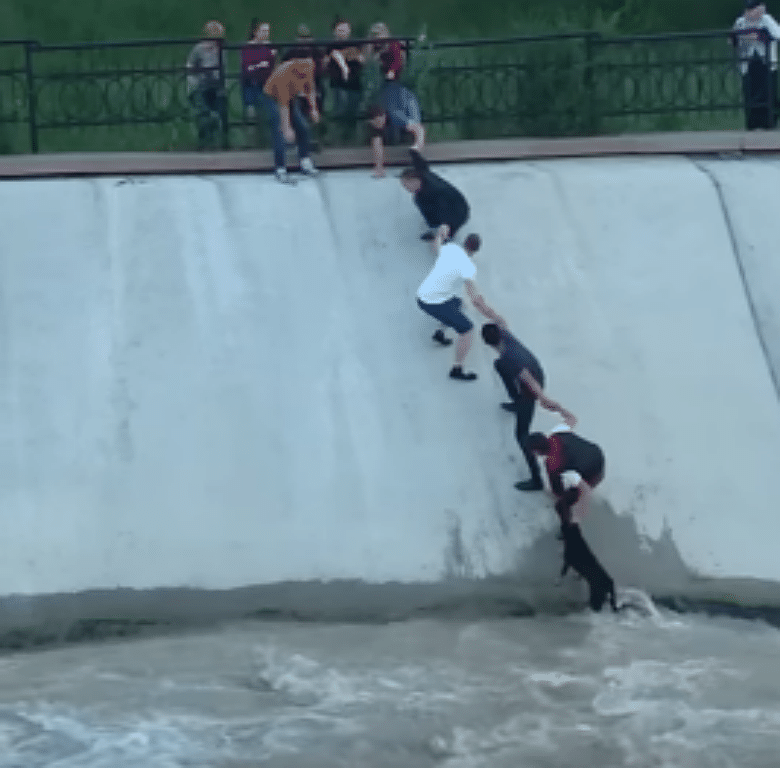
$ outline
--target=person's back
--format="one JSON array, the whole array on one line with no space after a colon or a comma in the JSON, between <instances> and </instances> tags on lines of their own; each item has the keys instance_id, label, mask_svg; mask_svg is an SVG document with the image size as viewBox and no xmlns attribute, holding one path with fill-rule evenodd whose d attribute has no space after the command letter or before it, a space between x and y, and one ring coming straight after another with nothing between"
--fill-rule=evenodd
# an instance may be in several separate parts
<instances>
[{"instance_id":1,"label":"person's back","mask_svg":"<svg viewBox=\"0 0 780 768\"><path fill-rule=\"evenodd\" d=\"M583 438L567 428L561 427L549 435L551 449L546 462L554 490L559 491L558 484L554 479L553 475L560 477L563 472L573 471L579 474L585 482L592 486L598 483L604 467L604 456L601 448L596 444Z\"/></svg>"},{"instance_id":2,"label":"person's back","mask_svg":"<svg viewBox=\"0 0 780 768\"><path fill-rule=\"evenodd\" d=\"M264 86L264 92L281 105L287 105L297 94L309 96L314 93L314 61L310 58L304 59L291 59L282 63L276 67Z\"/></svg>"},{"instance_id":3,"label":"person's back","mask_svg":"<svg viewBox=\"0 0 780 768\"><path fill-rule=\"evenodd\" d=\"M503 342L503 350L500 357L507 370L515 378L521 373L523 369L527 369L537 380L543 380L543 373L540 363L533 353L527 348L507 329L499 329L501 341Z\"/></svg>"},{"instance_id":4,"label":"person's back","mask_svg":"<svg viewBox=\"0 0 780 768\"><path fill-rule=\"evenodd\" d=\"M466 279L473 279L476 274L476 268L464 249L456 243L449 242L442 245L436 260L430 272L418 289L417 297L422 301L428 304L440 304L460 294Z\"/></svg>"}]
</instances>

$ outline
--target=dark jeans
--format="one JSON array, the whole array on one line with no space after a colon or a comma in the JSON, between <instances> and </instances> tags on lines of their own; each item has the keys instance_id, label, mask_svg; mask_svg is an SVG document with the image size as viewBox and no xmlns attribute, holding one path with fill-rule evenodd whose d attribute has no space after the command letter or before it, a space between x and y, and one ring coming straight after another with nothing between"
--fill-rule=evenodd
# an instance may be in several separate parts
<instances>
[{"instance_id":1,"label":"dark jeans","mask_svg":"<svg viewBox=\"0 0 780 768\"><path fill-rule=\"evenodd\" d=\"M277 169L286 167L286 141L282 133L280 111L278 104L263 91L258 98L258 102L265 111L269 121L274 148L274 162ZM301 107L298 99L294 98L289 105L290 111L290 121L296 136L299 158L308 157L310 152L310 137L308 125L301 112Z\"/></svg>"},{"instance_id":2,"label":"dark jeans","mask_svg":"<svg viewBox=\"0 0 780 768\"><path fill-rule=\"evenodd\" d=\"M760 56L754 56L749 60L747 73L743 77L743 91L746 126L749 131L758 128L772 129L776 122L777 82L777 71L772 71Z\"/></svg>"},{"instance_id":3,"label":"dark jeans","mask_svg":"<svg viewBox=\"0 0 780 768\"><path fill-rule=\"evenodd\" d=\"M198 89L189 94L189 99L196 113L196 125L198 133L198 140L200 148L215 143L220 138L227 123L227 101L220 87Z\"/></svg>"},{"instance_id":4,"label":"dark jeans","mask_svg":"<svg viewBox=\"0 0 780 768\"><path fill-rule=\"evenodd\" d=\"M347 141L355 137L356 131L357 119L361 98L360 90L355 90L331 86L331 91L333 95L333 110L332 114L336 127L337 135L341 141Z\"/></svg>"},{"instance_id":5,"label":"dark jeans","mask_svg":"<svg viewBox=\"0 0 780 768\"><path fill-rule=\"evenodd\" d=\"M519 389L516 383L518 373L515 366L509 365L500 357L494 361L494 367L501 379L511 399L516 404L516 418L515 435L518 445L526 460L532 479L541 483L541 474L536 456L527 445L527 440L533 418L536 402L536 397L522 385ZM544 376L541 370L531 372L534 377L540 385L544 387Z\"/></svg>"}]
</instances>

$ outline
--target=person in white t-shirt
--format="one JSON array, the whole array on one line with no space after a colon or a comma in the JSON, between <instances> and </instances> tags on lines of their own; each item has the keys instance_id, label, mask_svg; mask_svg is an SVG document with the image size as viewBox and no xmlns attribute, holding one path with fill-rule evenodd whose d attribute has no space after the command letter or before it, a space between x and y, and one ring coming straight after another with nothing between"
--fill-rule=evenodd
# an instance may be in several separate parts
<instances>
[{"instance_id":1,"label":"person in white t-shirt","mask_svg":"<svg viewBox=\"0 0 780 768\"><path fill-rule=\"evenodd\" d=\"M447 239L449 235L449 226L443 223L436 231L432 246L437 258L434 266L417 291L417 302L422 310L440 322L442 326L433 334L433 339L442 345L449 345L453 341L445 336L444 327L450 327L458 333L454 365L449 374L450 378L470 382L478 377L474 372L464 372L462 367L471 345L473 336L473 324L461 309L461 295L464 285L473 304L483 315L505 329L505 320L487 305L474 282L477 269L471 259L481 246L481 238L476 234L469 234L465 239L463 247Z\"/></svg>"},{"instance_id":2,"label":"person in white t-shirt","mask_svg":"<svg viewBox=\"0 0 780 768\"><path fill-rule=\"evenodd\" d=\"M757 128L772 129L776 122L778 48L777 41L780 37L780 26L776 20L766 12L766 6L762 0L746 0L744 13L734 22L731 40L737 51L742 79L746 126L749 131Z\"/></svg>"}]
</instances>

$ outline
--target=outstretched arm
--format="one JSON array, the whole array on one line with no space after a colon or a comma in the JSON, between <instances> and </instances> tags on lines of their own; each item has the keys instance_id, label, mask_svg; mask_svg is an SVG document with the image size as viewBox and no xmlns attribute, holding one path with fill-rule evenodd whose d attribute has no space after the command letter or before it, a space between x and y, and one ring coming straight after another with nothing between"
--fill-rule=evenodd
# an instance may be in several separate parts
<instances>
[{"instance_id":1,"label":"outstretched arm","mask_svg":"<svg viewBox=\"0 0 780 768\"><path fill-rule=\"evenodd\" d=\"M502 316L501 316L490 307L487 304L479 293L475 283L471 280L465 280L466 290L473 304L481 314L494 322L502 328L506 328L506 323Z\"/></svg>"},{"instance_id":2,"label":"outstretched arm","mask_svg":"<svg viewBox=\"0 0 780 768\"><path fill-rule=\"evenodd\" d=\"M410 153L413 166L418 173L423 174L429 170L429 163L425 160L417 149L411 147Z\"/></svg>"},{"instance_id":3,"label":"outstretched arm","mask_svg":"<svg viewBox=\"0 0 780 768\"><path fill-rule=\"evenodd\" d=\"M525 367L521 372L518 378L518 387L521 380L530 389L537 398L540 404L548 410L558 412L563 418L566 423L571 427L576 426L576 417L569 411L561 405L547 396L539 383Z\"/></svg>"},{"instance_id":4,"label":"outstretched arm","mask_svg":"<svg viewBox=\"0 0 780 768\"><path fill-rule=\"evenodd\" d=\"M592 489L590 485L583 480L581 480L577 487L580 492L578 500L571 510L572 514L572 522L580 522L588 511L590 500L592 496Z\"/></svg>"}]
</instances>

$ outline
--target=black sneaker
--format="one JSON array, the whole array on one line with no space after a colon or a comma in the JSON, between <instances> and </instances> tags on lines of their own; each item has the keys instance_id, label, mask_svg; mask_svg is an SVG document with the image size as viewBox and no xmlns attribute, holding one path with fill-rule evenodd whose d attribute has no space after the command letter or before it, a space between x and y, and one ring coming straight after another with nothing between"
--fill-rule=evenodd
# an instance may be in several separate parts
<instances>
[{"instance_id":1,"label":"black sneaker","mask_svg":"<svg viewBox=\"0 0 780 768\"><path fill-rule=\"evenodd\" d=\"M544 486L541 480L531 478L527 480L518 482L514 484L515 488L522 491L538 491L543 490Z\"/></svg>"},{"instance_id":2,"label":"black sneaker","mask_svg":"<svg viewBox=\"0 0 780 768\"><path fill-rule=\"evenodd\" d=\"M464 373L461 366L453 366L449 374L450 378L463 381L472 381L477 379L477 374L472 372Z\"/></svg>"},{"instance_id":3,"label":"black sneaker","mask_svg":"<svg viewBox=\"0 0 780 768\"><path fill-rule=\"evenodd\" d=\"M431 230L430 231L423 233L420 237L421 240L426 241L432 241L434 240L436 235L435 231Z\"/></svg>"},{"instance_id":4,"label":"black sneaker","mask_svg":"<svg viewBox=\"0 0 780 768\"><path fill-rule=\"evenodd\" d=\"M501 403L501 408L507 412L516 413L518 410L518 404L514 401L510 401L512 402L507 402Z\"/></svg>"},{"instance_id":5,"label":"black sneaker","mask_svg":"<svg viewBox=\"0 0 780 768\"><path fill-rule=\"evenodd\" d=\"M443 329L439 329L433 334L432 339L438 343L443 346L448 346L452 344L452 339L447 338L444 334Z\"/></svg>"}]
</instances>

